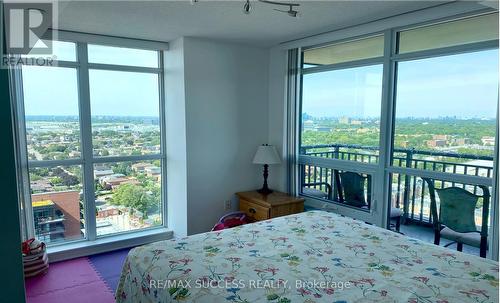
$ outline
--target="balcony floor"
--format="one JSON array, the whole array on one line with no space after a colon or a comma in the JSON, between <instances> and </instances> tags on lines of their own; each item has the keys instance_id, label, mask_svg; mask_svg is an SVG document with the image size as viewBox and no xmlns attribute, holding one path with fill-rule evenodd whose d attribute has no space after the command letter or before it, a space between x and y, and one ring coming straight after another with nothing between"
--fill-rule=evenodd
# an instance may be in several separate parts
<instances>
[{"instance_id":1,"label":"balcony floor","mask_svg":"<svg viewBox=\"0 0 500 303\"><path fill-rule=\"evenodd\" d=\"M411 224L405 225L402 224L400 228L400 232L409 237L415 238L426 242L433 243L434 241L434 233L432 228L424 226L419 225L415 225L410 223ZM463 245L463 252L466 253L479 256L479 248L467 245ZM453 241L447 239L441 238L441 247ZM452 250L456 250L456 244L451 244L448 248Z\"/></svg>"}]
</instances>

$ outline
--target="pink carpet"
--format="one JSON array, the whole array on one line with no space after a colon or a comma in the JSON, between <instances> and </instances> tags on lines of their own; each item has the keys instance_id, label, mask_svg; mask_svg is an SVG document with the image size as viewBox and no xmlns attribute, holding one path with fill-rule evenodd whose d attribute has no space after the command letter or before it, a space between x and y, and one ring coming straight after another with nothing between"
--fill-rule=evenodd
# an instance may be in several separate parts
<instances>
[{"instance_id":1,"label":"pink carpet","mask_svg":"<svg viewBox=\"0 0 500 303\"><path fill-rule=\"evenodd\" d=\"M80 258L51 264L47 274L26 279L26 294L28 303L64 303L68 302L75 303L110 303L115 302L113 292L100 277L91 264L88 258Z\"/></svg>"}]
</instances>

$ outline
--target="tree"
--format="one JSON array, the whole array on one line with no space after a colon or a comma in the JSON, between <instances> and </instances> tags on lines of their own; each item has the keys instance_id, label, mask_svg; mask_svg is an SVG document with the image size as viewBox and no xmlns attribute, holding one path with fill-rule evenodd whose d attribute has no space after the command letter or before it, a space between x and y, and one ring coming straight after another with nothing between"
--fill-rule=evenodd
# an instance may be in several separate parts
<instances>
[{"instance_id":1,"label":"tree","mask_svg":"<svg viewBox=\"0 0 500 303\"><path fill-rule=\"evenodd\" d=\"M122 174L127 176L131 174L132 171L130 165L129 165L126 163L120 163L118 164L112 168L113 172L116 174Z\"/></svg>"},{"instance_id":2,"label":"tree","mask_svg":"<svg viewBox=\"0 0 500 303\"><path fill-rule=\"evenodd\" d=\"M154 196L147 192L147 190L140 186L132 184L123 184L113 193L112 202L113 204L120 205L134 209L140 211L145 218L147 215L147 210L155 204Z\"/></svg>"},{"instance_id":3,"label":"tree","mask_svg":"<svg viewBox=\"0 0 500 303\"><path fill-rule=\"evenodd\" d=\"M60 177L62 180L62 184L69 187L69 186L73 186L79 184L80 182L76 176L72 175L66 173L66 174L60 176Z\"/></svg>"},{"instance_id":4,"label":"tree","mask_svg":"<svg viewBox=\"0 0 500 303\"><path fill-rule=\"evenodd\" d=\"M53 185L58 185L62 184L63 181L62 178L58 177L52 177L54 178L50 178L50 183Z\"/></svg>"}]
</instances>

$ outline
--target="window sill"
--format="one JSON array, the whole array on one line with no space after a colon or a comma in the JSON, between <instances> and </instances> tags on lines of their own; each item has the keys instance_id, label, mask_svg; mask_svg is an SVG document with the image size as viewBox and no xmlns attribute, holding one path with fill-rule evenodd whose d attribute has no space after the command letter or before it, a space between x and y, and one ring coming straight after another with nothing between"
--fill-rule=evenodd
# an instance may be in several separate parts
<instances>
[{"instance_id":1,"label":"window sill","mask_svg":"<svg viewBox=\"0 0 500 303\"><path fill-rule=\"evenodd\" d=\"M56 262L105 252L136 246L142 245L158 241L171 239L173 236L173 232L168 230L165 228L157 228L151 230L105 237L91 242L89 241L84 241L65 244L47 248L48 257L50 262Z\"/></svg>"}]
</instances>

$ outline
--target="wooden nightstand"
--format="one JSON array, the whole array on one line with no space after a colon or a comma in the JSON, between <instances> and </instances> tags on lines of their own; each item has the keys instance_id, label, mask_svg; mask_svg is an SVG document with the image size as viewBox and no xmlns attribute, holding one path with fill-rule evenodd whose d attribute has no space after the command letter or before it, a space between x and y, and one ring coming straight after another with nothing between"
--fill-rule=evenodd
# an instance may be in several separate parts
<instances>
[{"instance_id":1,"label":"wooden nightstand","mask_svg":"<svg viewBox=\"0 0 500 303\"><path fill-rule=\"evenodd\" d=\"M281 192L276 192L266 195L261 194L256 191L249 191L247 192L240 192L235 194L239 197L239 210L245 212L248 216L253 218L257 221L303 212L304 208L304 200L306 199L291 196Z\"/></svg>"}]
</instances>

